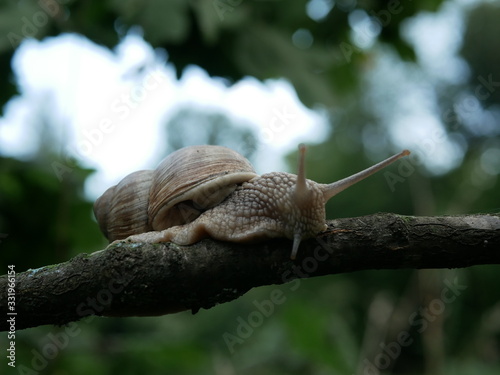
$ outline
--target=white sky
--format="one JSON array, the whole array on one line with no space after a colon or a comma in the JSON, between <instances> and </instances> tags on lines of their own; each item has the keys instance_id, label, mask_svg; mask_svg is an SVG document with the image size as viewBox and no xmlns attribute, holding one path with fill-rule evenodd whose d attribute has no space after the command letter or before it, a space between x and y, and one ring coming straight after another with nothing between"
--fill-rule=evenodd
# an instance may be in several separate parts
<instances>
[{"instance_id":1,"label":"white sky","mask_svg":"<svg viewBox=\"0 0 500 375\"><path fill-rule=\"evenodd\" d=\"M154 168L162 150L158 142L167 119L182 104L220 109L228 115L254 125L260 144L259 152L266 160L257 169L262 173L282 168L281 155L301 142L319 141L326 135L325 119L318 113L306 108L298 99L292 86L284 80L275 80L262 83L252 78L247 78L229 87L220 80L212 79L200 68L193 66L185 71L181 80L177 81L172 66L161 63L153 50L140 36L128 35L114 52L96 45L82 36L74 35L63 35L41 41L25 40L15 54L13 63L22 95L8 102L4 117L0 119L0 148L4 153L21 157L34 151L37 141L30 116L36 103L50 106L58 127L56 134L66 146L62 153L80 158L87 165L99 171L89 182L87 189L90 196L94 197L132 171L147 168ZM138 76L134 72L142 65L148 69Z\"/></svg>"}]
</instances>

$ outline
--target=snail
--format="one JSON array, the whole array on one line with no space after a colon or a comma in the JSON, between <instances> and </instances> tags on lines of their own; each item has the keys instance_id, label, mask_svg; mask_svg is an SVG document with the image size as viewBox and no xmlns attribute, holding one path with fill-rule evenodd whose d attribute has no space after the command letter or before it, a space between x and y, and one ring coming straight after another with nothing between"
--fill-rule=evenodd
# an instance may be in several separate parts
<instances>
[{"instance_id":1,"label":"snail","mask_svg":"<svg viewBox=\"0 0 500 375\"><path fill-rule=\"evenodd\" d=\"M325 205L328 200L338 193L396 161L410 152L405 150L356 174L329 184L323 184L306 179L304 170L305 146L299 145L298 175L276 171L258 176L248 160L238 153L226 147L203 145L185 147L174 152L165 158L156 169L134 172L106 191L94 204L94 212L101 230L110 242L120 240L151 243L169 241L182 245L189 245L208 237L219 240L237 242L251 242L268 238L285 237L293 241L291 259L295 259L301 240L315 236L320 232L326 230Z\"/></svg>"}]
</instances>

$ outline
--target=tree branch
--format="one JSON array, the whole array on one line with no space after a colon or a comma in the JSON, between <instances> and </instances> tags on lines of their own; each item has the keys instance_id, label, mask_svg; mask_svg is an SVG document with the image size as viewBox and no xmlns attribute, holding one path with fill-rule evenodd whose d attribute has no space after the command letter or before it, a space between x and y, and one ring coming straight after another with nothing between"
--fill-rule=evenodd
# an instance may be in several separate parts
<instances>
[{"instance_id":1,"label":"tree branch","mask_svg":"<svg viewBox=\"0 0 500 375\"><path fill-rule=\"evenodd\" d=\"M428 268L456 268L482 264L500 264L500 214L438 217L415 217L390 214L377 214L368 216L328 221L328 230L317 237L302 243L296 261L290 261L291 240L272 240L257 244L237 244L205 240L191 246L180 246L173 244L121 244L90 254L81 254L66 262L15 274L15 326L16 330L47 324L59 325L78 320L90 315L107 316L146 316L167 314L184 310L208 309L217 304L234 300L252 288L264 285L285 283L293 279L373 269ZM13 280L4 275L0 279L0 305L3 312L8 310L8 286ZM0 323L0 330L9 330L8 315Z\"/></svg>"}]
</instances>

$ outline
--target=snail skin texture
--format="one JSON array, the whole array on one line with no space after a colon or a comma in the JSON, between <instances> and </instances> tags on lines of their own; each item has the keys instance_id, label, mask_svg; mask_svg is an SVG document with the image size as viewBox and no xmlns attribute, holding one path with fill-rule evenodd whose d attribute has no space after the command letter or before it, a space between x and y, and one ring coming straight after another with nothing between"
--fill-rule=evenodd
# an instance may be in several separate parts
<instances>
[{"instance_id":1,"label":"snail skin texture","mask_svg":"<svg viewBox=\"0 0 500 375\"><path fill-rule=\"evenodd\" d=\"M222 241L241 242L252 242L269 238L285 237L293 241L291 259L295 259L301 240L315 236L320 232L326 230L325 205L328 200L345 189L389 165L410 152L405 150L375 165L353 175L331 184L321 184L305 178L304 162L305 146L299 145L299 158L298 175L280 172L257 175L252 165L240 154L226 147L203 145L182 148L167 156L156 169L134 172L106 191L94 204L94 212L101 230L110 242L119 240L154 243L170 241L180 245L189 245L208 237Z\"/></svg>"}]
</instances>

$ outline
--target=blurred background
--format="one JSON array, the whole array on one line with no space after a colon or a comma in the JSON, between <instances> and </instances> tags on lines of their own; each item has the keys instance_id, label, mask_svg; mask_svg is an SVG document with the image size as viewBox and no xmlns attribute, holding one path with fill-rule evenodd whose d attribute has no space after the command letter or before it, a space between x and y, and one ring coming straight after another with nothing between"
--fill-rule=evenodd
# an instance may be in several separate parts
<instances>
[{"instance_id":1,"label":"blurred background","mask_svg":"<svg viewBox=\"0 0 500 375\"><path fill-rule=\"evenodd\" d=\"M60 0L4 1L0 3L0 248L1 274L7 273L7 264L15 264L17 272L64 261L82 252L93 252L107 246L92 215L92 203L99 194L134 170L154 167L167 153L189 144L223 144L248 156L259 172L295 171L297 143L307 143L307 177L322 183L340 179L407 147L413 151L407 162L376 175L329 201L327 212L328 219L369 214L382 211L413 215L499 213L500 133L500 3L495 1L453 0L444 1L280 0L167 0L87 1ZM461 270L381 270L329 276L252 290L238 300L193 314L187 312L155 318L97 318L78 322L70 336L65 327L46 326L16 332L16 370L7 366L7 358L2 359L2 373L26 374L308 374L498 374L500 370L500 312L497 266L479 266ZM265 314L258 308L278 292L284 297ZM3 351L8 342L5 332L0 338Z\"/></svg>"}]
</instances>

